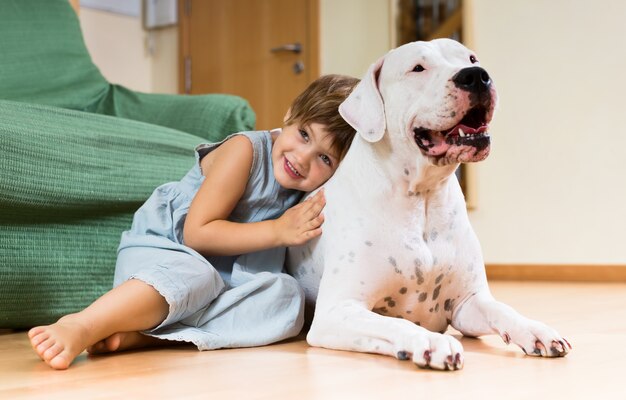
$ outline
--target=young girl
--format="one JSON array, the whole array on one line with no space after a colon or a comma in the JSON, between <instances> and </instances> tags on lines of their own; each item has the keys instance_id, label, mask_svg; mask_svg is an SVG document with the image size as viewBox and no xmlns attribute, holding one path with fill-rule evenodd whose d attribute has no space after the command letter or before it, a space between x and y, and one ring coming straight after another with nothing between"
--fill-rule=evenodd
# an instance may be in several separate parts
<instances>
[{"instance_id":1,"label":"young girl","mask_svg":"<svg viewBox=\"0 0 626 400\"><path fill-rule=\"evenodd\" d=\"M312 83L291 105L282 130L237 133L216 144L203 144L196 148L196 164L181 181L160 186L136 213L130 230L123 233L119 248L113 289L98 299L83 311L65 316L52 325L32 328L29 332L31 345L40 357L54 369L66 369L81 352L99 353L160 344L170 344L174 341L194 343L200 350L264 345L298 335L303 325L303 293L293 278L282 272L286 246L301 244L320 235L322 231L324 199L322 191L306 201L299 203L304 193L318 188L331 177L348 148L355 132L339 115L338 107L359 81L354 78L329 74Z\"/></svg>"}]
</instances>

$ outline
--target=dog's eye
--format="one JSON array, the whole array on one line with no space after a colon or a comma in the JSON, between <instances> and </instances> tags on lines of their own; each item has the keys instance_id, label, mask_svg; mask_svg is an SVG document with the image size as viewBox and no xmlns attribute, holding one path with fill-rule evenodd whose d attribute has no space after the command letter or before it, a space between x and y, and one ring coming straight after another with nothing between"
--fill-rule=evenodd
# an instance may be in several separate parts
<instances>
[{"instance_id":1,"label":"dog's eye","mask_svg":"<svg viewBox=\"0 0 626 400\"><path fill-rule=\"evenodd\" d=\"M470 62L473 64L478 62L478 61L474 55L471 55L470 58Z\"/></svg>"},{"instance_id":2,"label":"dog's eye","mask_svg":"<svg viewBox=\"0 0 626 400\"><path fill-rule=\"evenodd\" d=\"M418 64L418 65L414 67L412 71L415 72L421 72L425 70L425 68L420 64Z\"/></svg>"}]
</instances>

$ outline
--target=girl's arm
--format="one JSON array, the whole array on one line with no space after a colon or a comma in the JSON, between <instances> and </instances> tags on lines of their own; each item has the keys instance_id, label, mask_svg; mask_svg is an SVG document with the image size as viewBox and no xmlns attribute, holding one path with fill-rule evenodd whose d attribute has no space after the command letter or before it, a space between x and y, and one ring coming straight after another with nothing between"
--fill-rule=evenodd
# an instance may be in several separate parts
<instances>
[{"instance_id":1,"label":"girl's arm","mask_svg":"<svg viewBox=\"0 0 626 400\"><path fill-rule=\"evenodd\" d=\"M245 191L252 163L253 153L252 143L242 134L228 140L202 159L201 164L205 179L192 202L184 226L183 237L186 245L206 256L243 254L275 247L304 243L308 240L321 234L320 226L324 218L320 213L324 205L323 194L311 200L297 205L288 210L279 219L250 223L234 223L226 220Z\"/></svg>"}]
</instances>

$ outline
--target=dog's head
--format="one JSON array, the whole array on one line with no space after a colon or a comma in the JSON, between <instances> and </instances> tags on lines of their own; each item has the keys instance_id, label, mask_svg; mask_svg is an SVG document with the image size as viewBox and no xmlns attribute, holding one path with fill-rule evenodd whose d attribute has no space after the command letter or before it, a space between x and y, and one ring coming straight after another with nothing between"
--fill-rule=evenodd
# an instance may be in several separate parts
<instances>
[{"instance_id":1,"label":"dog's head","mask_svg":"<svg viewBox=\"0 0 626 400\"><path fill-rule=\"evenodd\" d=\"M339 108L341 115L368 142L377 142L388 132L392 140L409 141L425 158L431 165L445 165L463 162L481 161L488 156L490 148L488 125L492 118L497 98L496 90L487 72L480 66L476 55L458 42L448 39L439 39L428 42L415 42L404 45L389 52L370 67L364 78Z\"/></svg>"}]
</instances>

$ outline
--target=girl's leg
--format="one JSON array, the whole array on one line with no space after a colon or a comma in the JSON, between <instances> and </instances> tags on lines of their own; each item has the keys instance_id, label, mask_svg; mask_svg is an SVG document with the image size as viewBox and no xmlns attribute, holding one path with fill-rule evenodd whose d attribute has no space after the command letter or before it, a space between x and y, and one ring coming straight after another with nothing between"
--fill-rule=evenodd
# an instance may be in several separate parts
<instances>
[{"instance_id":1,"label":"girl's leg","mask_svg":"<svg viewBox=\"0 0 626 400\"><path fill-rule=\"evenodd\" d=\"M169 306L165 299L151 286L141 281L133 279L125 282L103 295L83 311L65 316L52 325L36 327L30 330L28 334L33 348L42 359L54 369L66 369L76 357L88 347L118 332L131 332L151 329L158 325L167 317Z\"/></svg>"}]
</instances>

